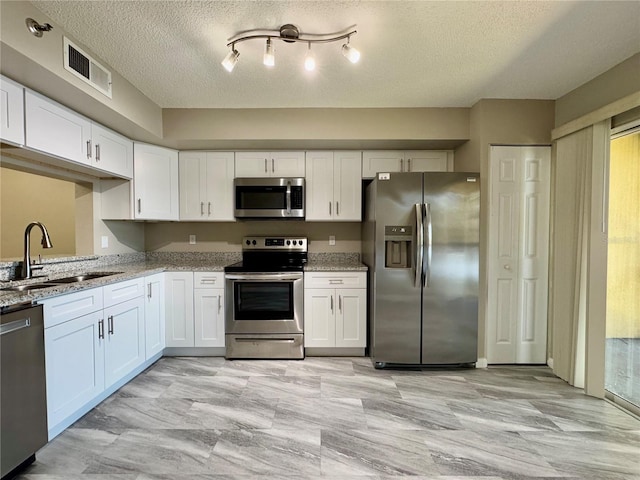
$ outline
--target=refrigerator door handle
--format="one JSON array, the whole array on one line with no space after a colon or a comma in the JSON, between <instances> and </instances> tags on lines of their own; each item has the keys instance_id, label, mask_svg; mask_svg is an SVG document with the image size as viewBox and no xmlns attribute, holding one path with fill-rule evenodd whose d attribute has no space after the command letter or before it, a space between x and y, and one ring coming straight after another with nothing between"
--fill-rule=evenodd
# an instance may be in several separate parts
<instances>
[{"instance_id":1,"label":"refrigerator door handle","mask_svg":"<svg viewBox=\"0 0 640 480\"><path fill-rule=\"evenodd\" d=\"M423 272L424 238L424 231L423 216L424 212L423 208L423 204L415 204L416 222L416 251L415 274L415 281L414 283L416 287L421 286L422 282Z\"/></svg>"},{"instance_id":2,"label":"refrigerator door handle","mask_svg":"<svg viewBox=\"0 0 640 480\"><path fill-rule=\"evenodd\" d=\"M429 287L430 279L430 275L432 256L432 248L433 244L432 231L432 226L431 205L428 203L425 204L426 220L426 269L425 274L423 278L423 286Z\"/></svg>"}]
</instances>

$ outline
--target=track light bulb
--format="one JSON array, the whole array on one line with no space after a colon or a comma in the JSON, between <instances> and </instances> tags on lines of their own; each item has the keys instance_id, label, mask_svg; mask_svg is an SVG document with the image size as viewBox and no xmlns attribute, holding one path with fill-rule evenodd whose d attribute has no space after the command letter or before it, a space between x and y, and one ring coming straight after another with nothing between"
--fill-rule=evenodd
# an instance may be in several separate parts
<instances>
[{"instance_id":1,"label":"track light bulb","mask_svg":"<svg viewBox=\"0 0 640 480\"><path fill-rule=\"evenodd\" d=\"M263 64L266 66L274 66L275 64L275 58L274 49L271 40L271 38L268 38L266 44L265 51L263 59Z\"/></svg>"},{"instance_id":2,"label":"track light bulb","mask_svg":"<svg viewBox=\"0 0 640 480\"><path fill-rule=\"evenodd\" d=\"M357 63L359 61L360 57L360 53L356 48L352 47L347 43L342 46L342 53L349 61L353 63Z\"/></svg>"},{"instance_id":3,"label":"track light bulb","mask_svg":"<svg viewBox=\"0 0 640 480\"><path fill-rule=\"evenodd\" d=\"M315 70L316 65L315 58L312 52L311 51L311 47L309 42L309 45L304 64L305 68L307 71L311 71Z\"/></svg>"},{"instance_id":4,"label":"track light bulb","mask_svg":"<svg viewBox=\"0 0 640 480\"><path fill-rule=\"evenodd\" d=\"M225 69L229 72L232 72L238 60L239 54L238 50L232 49L221 63Z\"/></svg>"}]
</instances>

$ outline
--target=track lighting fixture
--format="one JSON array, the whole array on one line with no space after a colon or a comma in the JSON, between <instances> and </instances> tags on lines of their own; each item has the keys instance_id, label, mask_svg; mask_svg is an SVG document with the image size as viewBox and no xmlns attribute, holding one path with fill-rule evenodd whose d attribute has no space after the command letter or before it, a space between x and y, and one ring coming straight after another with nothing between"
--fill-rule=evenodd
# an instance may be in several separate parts
<instances>
[{"instance_id":1,"label":"track lighting fixture","mask_svg":"<svg viewBox=\"0 0 640 480\"><path fill-rule=\"evenodd\" d=\"M266 39L265 52L263 58L263 64L270 67L275 65L275 50L273 44L273 40L280 40L288 43L301 42L307 42L308 48L304 62L305 69L309 71L314 70L316 65L315 58L311 50L311 43L329 43L346 39L346 43L342 47L342 54L353 63L359 62L360 52L349 44L351 36L357 33L355 25L343 31L329 34L302 34L294 24L282 25L279 30L253 30L243 32L229 39L227 45L231 50L221 63L227 71L231 72L238 61L239 53L234 45L241 42L254 39Z\"/></svg>"}]
</instances>

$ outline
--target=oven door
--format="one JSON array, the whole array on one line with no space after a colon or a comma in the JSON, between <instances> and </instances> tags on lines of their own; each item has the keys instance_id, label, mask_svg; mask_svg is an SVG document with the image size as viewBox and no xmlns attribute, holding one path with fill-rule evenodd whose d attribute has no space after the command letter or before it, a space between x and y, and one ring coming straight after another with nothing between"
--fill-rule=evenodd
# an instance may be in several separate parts
<instances>
[{"instance_id":1,"label":"oven door","mask_svg":"<svg viewBox=\"0 0 640 480\"><path fill-rule=\"evenodd\" d=\"M303 274L299 272L287 273L229 273L225 275L226 283L226 301L225 334L250 334L303 333Z\"/></svg>"}]
</instances>

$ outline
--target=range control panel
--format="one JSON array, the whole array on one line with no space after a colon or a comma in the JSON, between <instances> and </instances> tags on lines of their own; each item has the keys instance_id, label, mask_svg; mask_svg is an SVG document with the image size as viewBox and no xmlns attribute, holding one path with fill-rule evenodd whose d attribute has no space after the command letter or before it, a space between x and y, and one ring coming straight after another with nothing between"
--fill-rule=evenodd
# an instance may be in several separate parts
<instances>
[{"instance_id":1,"label":"range control panel","mask_svg":"<svg viewBox=\"0 0 640 480\"><path fill-rule=\"evenodd\" d=\"M307 250L308 241L306 237L253 237L244 237L242 244L243 251L260 250L270 250L306 252Z\"/></svg>"}]
</instances>

